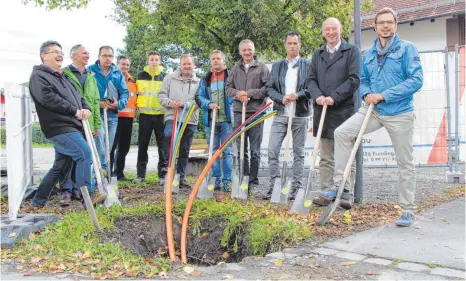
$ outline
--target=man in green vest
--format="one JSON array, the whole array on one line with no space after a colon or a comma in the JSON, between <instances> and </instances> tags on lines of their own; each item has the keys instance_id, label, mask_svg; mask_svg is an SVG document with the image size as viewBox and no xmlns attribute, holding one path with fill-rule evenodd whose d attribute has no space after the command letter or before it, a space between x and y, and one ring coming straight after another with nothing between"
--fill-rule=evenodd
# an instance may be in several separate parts
<instances>
[{"instance_id":1,"label":"man in green vest","mask_svg":"<svg viewBox=\"0 0 466 281\"><path fill-rule=\"evenodd\" d=\"M93 72L88 71L86 68L89 58L89 52L83 45L77 44L70 49L70 56L72 59L72 64L62 69L63 74L66 75L73 84L80 94L86 101L91 109L91 115L88 120L94 138L100 135L101 122L99 102L100 98L99 92L96 80ZM63 189L61 196L60 204L63 206L67 206L71 204L71 199L81 199L80 192L77 186L73 186L72 181L72 177L74 176L75 164L66 176L64 180ZM104 195L99 194L98 191L90 194L95 204L101 202Z\"/></svg>"}]
</instances>

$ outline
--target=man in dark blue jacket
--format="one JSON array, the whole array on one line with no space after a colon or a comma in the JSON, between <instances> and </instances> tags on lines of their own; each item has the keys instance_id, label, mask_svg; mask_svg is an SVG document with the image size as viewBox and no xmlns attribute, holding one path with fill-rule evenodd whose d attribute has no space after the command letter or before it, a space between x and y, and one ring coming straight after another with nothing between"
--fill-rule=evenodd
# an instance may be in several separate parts
<instances>
[{"instance_id":1,"label":"man in dark blue jacket","mask_svg":"<svg viewBox=\"0 0 466 281\"><path fill-rule=\"evenodd\" d=\"M34 101L42 131L47 139L53 144L55 151L55 160L53 166L45 176L31 202L31 206L38 207L43 207L60 176L69 172L73 161L76 161L76 183L78 187L86 186L91 194L90 183L91 161L91 151L82 134L82 121L88 119L91 114L90 108L83 97L77 91L71 82L61 71L63 56L61 45L55 41L47 41L40 46L40 55L43 65L34 66L29 83L30 93Z\"/></svg>"},{"instance_id":2,"label":"man in dark blue jacket","mask_svg":"<svg viewBox=\"0 0 466 281\"><path fill-rule=\"evenodd\" d=\"M272 70L266 85L268 96L274 101L274 109L278 111L278 115L274 117L269 140L268 152L270 175L270 187L268 193L262 198L265 200L270 200L272 193L275 180L280 177L279 160L280 151L283 141L287 134L288 118L289 114L292 113L293 165L293 176L292 187L289 198L293 201L298 190L303 184L302 180L304 168L304 148L309 117L311 113L310 106L311 95L308 89L308 80L310 72L311 63L307 60L299 57L300 45L300 36L295 32L288 32L285 36L285 46L287 57L272 66Z\"/></svg>"},{"instance_id":3,"label":"man in dark blue jacket","mask_svg":"<svg viewBox=\"0 0 466 281\"><path fill-rule=\"evenodd\" d=\"M226 82L228 78L228 72L225 66L225 55L220 50L215 50L210 54L211 70L200 82L199 88L196 94L195 99L198 106L204 110L203 115L203 124L205 125L208 143L210 140L211 129L215 130L213 144L209 143L209 146L213 146L213 154L232 132L231 115L231 110L230 106L233 104L233 100L226 95ZM216 179L215 188L218 190L222 189L226 191L231 190L232 170L232 158L231 145L223 151L222 157L223 179L222 178L222 172L220 168L220 162L218 159L213 166L213 175ZM217 118L215 128L211 128L213 110L217 110Z\"/></svg>"}]
</instances>

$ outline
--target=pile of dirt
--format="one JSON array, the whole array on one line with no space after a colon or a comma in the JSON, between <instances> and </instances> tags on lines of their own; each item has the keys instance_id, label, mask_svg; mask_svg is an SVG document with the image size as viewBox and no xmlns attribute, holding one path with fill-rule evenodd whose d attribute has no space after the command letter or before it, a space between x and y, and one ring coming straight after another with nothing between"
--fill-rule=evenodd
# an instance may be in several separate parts
<instances>
[{"instance_id":1,"label":"pile of dirt","mask_svg":"<svg viewBox=\"0 0 466 281\"><path fill-rule=\"evenodd\" d=\"M244 235L241 231L242 227L238 228L230 238L229 247L223 247L220 242L225 229L225 219L220 217L203 219L200 226L192 227L188 228L187 255L189 264L208 265L214 265L221 261L230 262L240 262L247 254ZM114 223L116 229L110 232L106 232L101 235L101 242L119 242L122 248L126 249L139 256L146 258L168 257L165 226L165 219L154 215L146 215L142 216L124 216L116 219ZM173 229L175 236L175 242L178 253L180 244L181 226L175 219ZM235 253L234 248L240 249Z\"/></svg>"}]
</instances>

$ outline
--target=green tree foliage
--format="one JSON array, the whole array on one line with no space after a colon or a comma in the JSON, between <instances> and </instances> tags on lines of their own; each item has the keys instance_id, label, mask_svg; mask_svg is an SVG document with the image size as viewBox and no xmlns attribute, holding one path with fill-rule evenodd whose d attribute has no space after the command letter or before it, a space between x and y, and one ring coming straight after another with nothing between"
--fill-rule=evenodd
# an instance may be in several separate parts
<instances>
[{"instance_id":1,"label":"green tree foliage","mask_svg":"<svg viewBox=\"0 0 466 281\"><path fill-rule=\"evenodd\" d=\"M90 0L21 0L23 4L34 3L38 6L40 7L45 6L48 10L59 9L63 9L70 10L78 8L86 7Z\"/></svg>"},{"instance_id":2,"label":"green tree foliage","mask_svg":"<svg viewBox=\"0 0 466 281\"><path fill-rule=\"evenodd\" d=\"M302 35L302 56L308 56L324 42L321 33L321 25L325 18L332 16L338 18L343 24L343 36L347 36L352 28L353 1L319 0L240 0L233 1L213 0L113 0L117 7L115 11L115 19L128 27L127 49L133 52L134 48L142 52L162 46L179 46L185 51L191 52L202 58L206 58L212 49L219 49L231 56L233 61L239 59L238 48L239 42L243 39L248 38L254 41L259 54L264 56L268 59L275 59L283 57L284 52L283 35L290 30L296 31ZM137 39L142 41L130 49L128 44Z\"/></svg>"}]
</instances>

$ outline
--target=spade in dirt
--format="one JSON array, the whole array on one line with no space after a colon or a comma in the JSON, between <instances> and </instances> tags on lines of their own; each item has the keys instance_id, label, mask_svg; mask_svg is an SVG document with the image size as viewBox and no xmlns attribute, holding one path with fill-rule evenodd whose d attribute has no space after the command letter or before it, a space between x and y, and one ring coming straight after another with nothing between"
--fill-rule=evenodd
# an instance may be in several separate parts
<instances>
[{"instance_id":1,"label":"spade in dirt","mask_svg":"<svg viewBox=\"0 0 466 281\"><path fill-rule=\"evenodd\" d=\"M244 131L241 135L240 146L239 159L239 176L237 181L235 178L235 174L233 173L232 189L232 193L231 198L248 199L249 176L244 175L244 157L245 135ZM242 123L244 123L246 118L245 119L246 111L246 103L242 103Z\"/></svg>"},{"instance_id":2,"label":"spade in dirt","mask_svg":"<svg viewBox=\"0 0 466 281\"><path fill-rule=\"evenodd\" d=\"M317 173L315 166L321 138L323 127L327 109L326 103L323 107L320 120L317 134L314 146L313 154L311 158L309 174L306 189L300 188L297 194L290 211L291 214L296 213L302 216L307 216L310 208L312 204L312 199L316 196L317 192L315 188L313 188L313 182L315 177Z\"/></svg>"},{"instance_id":3,"label":"spade in dirt","mask_svg":"<svg viewBox=\"0 0 466 281\"><path fill-rule=\"evenodd\" d=\"M213 168L212 167L208 174L204 179L201 185L197 195L198 198L209 198L213 197L213 193L215 186L215 177L213 177L213 173L212 172ZM213 109L212 115L211 130L210 138L209 143L209 147L208 160L209 162L212 157L213 150L214 144L214 137L215 133L216 117L217 109Z\"/></svg>"}]
</instances>

